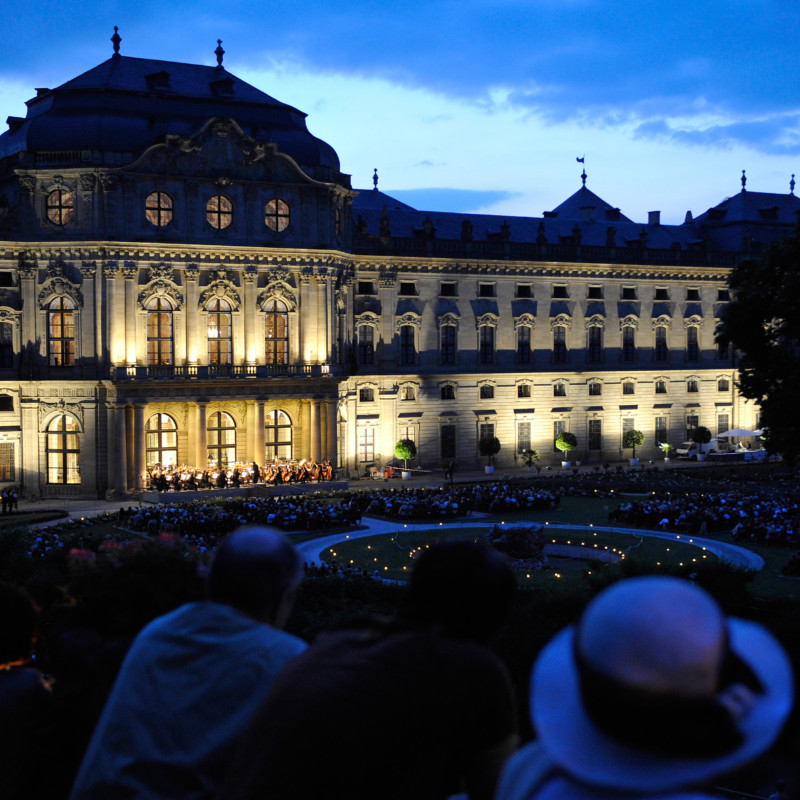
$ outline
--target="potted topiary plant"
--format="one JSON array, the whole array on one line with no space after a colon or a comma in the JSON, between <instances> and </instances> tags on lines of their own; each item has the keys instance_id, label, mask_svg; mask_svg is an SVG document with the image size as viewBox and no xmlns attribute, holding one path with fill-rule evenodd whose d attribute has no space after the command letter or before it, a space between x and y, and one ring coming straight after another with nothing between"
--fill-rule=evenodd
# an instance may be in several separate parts
<instances>
[{"instance_id":1,"label":"potted topiary plant","mask_svg":"<svg viewBox=\"0 0 800 800\"><path fill-rule=\"evenodd\" d=\"M562 467L567 468L571 467L571 462L567 458L568 453L577 447L577 437L573 434L565 430L564 432L560 433L555 442L555 447L564 454L564 458L562 461Z\"/></svg>"},{"instance_id":2,"label":"potted topiary plant","mask_svg":"<svg viewBox=\"0 0 800 800\"><path fill-rule=\"evenodd\" d=\"M480 454L487 457L487 464L485 467L486 474L492 474L494 471L493 457L501 450L501 444L498 438L493 436L480 437L478 444Z\"/></svg>"},{"instance_id":3,"label":"potted topiary plant","mask_svg":"<svg viewBox=\"0 0 800 800\"><path fill-rule=\"evenodd\" d=\"M521 455L524 463L527 465L529 472L532 471L533 467L537 465L537 473L538 471L538 467L537 463L540 457L538 451L534 449L527 449L522 451Z\"/></svg>"},{"instance_id":4,"label":"potted topiary plant","mask_svg":"<svg viewBox=\"0 0 800 800\"><path fill-rule=\"evenodd\" d=\"M644 442L644 435L640 430L632 429L625 432L623 436L623 448L632 448L632 456L629 463L633 466L638 465L638 460L636 457L636 447L640 447Z\"/></svg>"},{"instance_id":5,"label":"potted topiary plant","mask_svg":"<svg viewBox=\"0 0 800 800\"><path fill-rule=\"evenodd\" d=\"M666 442L662 442L658 445L660 450L664 453L664 459L665 463L669 463L671 459L670 458L670 452L674 449L672 445Z\"/></svg>"},{"instance_id":6,"label":"potted topiary plant","mask_svg":"<svg viewBox=\"0 0 800 800\"><path fill-rule=\"evenodd\" d=\"M409 439L402 439L397 442L394 449L394 455L399 459L403 460L403 469L400 476L405 480L409 479L411 474L407 467L407 461L414 458L417 452L415 442Z\"/></svg>"},{"instance_id":7,"label":"potted topiary plant","mask_svg":"<svg viewBox=\"0 0 800 800\"><path fill-rule=\"evenodd\" d=\"M691 438L693 442L699 445L697 452L697 461L705 461L706 457L706 452L703 446L711 441L712 435L709 429L704 426L699 426L693 429Z\"/></svg>"}]
</instances>

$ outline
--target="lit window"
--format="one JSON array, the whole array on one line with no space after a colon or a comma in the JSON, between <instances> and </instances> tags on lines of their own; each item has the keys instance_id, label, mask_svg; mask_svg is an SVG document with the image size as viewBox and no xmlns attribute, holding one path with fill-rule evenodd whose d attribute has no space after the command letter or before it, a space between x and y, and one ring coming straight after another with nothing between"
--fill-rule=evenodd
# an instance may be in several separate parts
<instances>
[{"instance_id":1,"label":"lit window","mask_svg":"<svg viewBox=\"0 0 800 800\"><path fill-rule=\"evenodd\" d=\"M48 311L48 334L49 362L50 366L74 366L75 360L75 332L74 303L71 298L63 296L55 299L50 303Z\"/></svg>"},{"instance_id":2,"label":"lit window","mask_svg":"<svg viewBox=\"0 0 800 800\"><path fill-rule=\"evenodd\" d=\"M289 416L281 410L272 410L268 413L265 423L265 457L267 462L279 459L288 459L292 457L292 425Z\"/></svg>"},{"instance_id":3,"label":"lit window","mask_svg":"<svg viewBox=\"0 0 800 800\"><path fill-rule=\"evenodd\" d=\"M401 386L400 393L400 397L401 401L416 401L416 387L411 385Z\"/></svg>"},{"instance_id":4,"label":"lit window","mask_svg":"<svg viewBox=\"0 0 800 800\"><path fill-rule=\"evenodd\" d=\"M48 193L46 200L46 215L48 220L53 224L59 226L64 226L72 222L74 218L74 201L73 194L68 191L60 189L56 189Z\"/></svg>"},{"instance_id":5,"label":"lit window","mask_svg":"<svg viewBox=\"0 0 800 800\"><path fill-rule=\"evenodd\" d=\"M166 414L154 414L147 422L145 427L146 449L146 461L148 468L156 466L169 466L177 464L177 426L173 418Z\"/></svg>"},{"instance_id":6,"label":"lit window","mask_svg":"<svg viewBox=\"0 0 800 800\"><path fill-rule=\"evenodd\" d=\"M173 217L173 199L166 193L159 190L148 195L145 201L145 215L148 222L157 227L164 227L172 221Z\"/></svg>"},{"instance_id":7,"label":"lit window","mask_svg":"<svg viewBox=\"0 0 800 800\"><path fill-rule=\"evenodd\" d=\"M214 228L220 230L227 228L231 225L233 216L233 206L231 200L222 195L214 195L208 200L206 208L207 222Z\"/></svg>"},{"instance_id":8,"label":"lit window","mask_svg":"<svg viewBox=\"0 0 800 800\"><path fill-rule=\"evenodd\" d=\"M232 360L232 317L230 304L225 299L214 299L208 307L208 323L207 328L209 365L221 365L230 364Z\"/></svg>"},{"instance_id":9,"label":"lit window","mask_svg":"<svg viewBox=\"0 0 800 800\"><path fill-rule=\"evenodd\" d=\"M289 226L290 222L290 209L288 204L279 198L268 201L265 207L265 223L268 228L274 231L279 232L286 230Z\"/></svg>"},{"instance_id":10,"label":"lit window","mask_svg":"<svg viewBox=\"0 0 800 800\"><path fill-rule=\"evenodd\" d=\"M219 467L225 467L236 462L236 437L235 422L230 414L223 412L215 412L208 417L207 434L207 442L208 458Z\"/></svg>"},{"instance_id":11,"label":"lit window","mask_svg":"<svg viewBox=\"0 0 800 800\"><path fill-rule=\"evenodd\" d=\"M288 364L288 310L285 304L279 300L270 300L266 308L266 338L265 343L266 363L269 365Z\"/></svg>"},{"instance_id":12,"label":"lit window","mask_svg":"<svg viewBox=\"0 0 800 800\"><path fill-rule=\"evenodd\" d=\"M148 364L153 366L164 365L171 365L173 361L173 311L168 301L160 297L154 297L147 304L147 340Z\"/></svg>"}]
</instances>

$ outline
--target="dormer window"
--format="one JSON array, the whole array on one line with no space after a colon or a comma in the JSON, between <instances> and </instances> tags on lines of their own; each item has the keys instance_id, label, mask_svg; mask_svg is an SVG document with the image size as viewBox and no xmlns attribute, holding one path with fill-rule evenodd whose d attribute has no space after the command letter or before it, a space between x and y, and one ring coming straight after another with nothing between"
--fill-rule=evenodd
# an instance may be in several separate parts
<instances>
[{"instance_id":1,"label":"dormer window","mask_svg":"<svg viewBox=\"0 0 800 800\"><path fill-rule=\"evenodd\" d=\"M157 191L149 194L145 201L145 215L148 222L157 227L165 227L173 220L173 199L166 193L161 191Z\"/></svg>"},{"instance_id":2,"label":"dormer window","mask_svg":"<svg viewBox=\"0 0 800 800\"><path fill-rule=\"evenodd\" d=\"M227 228L231 225L233 216L233 205L229 198L223 195L214 195L208 200L206 208L207 220L211 227L220 230Z\"/></svg>"},{"instance_id":3,"label":"dormer window","mask_svg":"<svg viewBox=\"0 0 800 800\"><path fill-rule=\"evenodd\" d=\"M72 193L59 188L52 191L47 195L46 202L46 215L48 220L53 224L59 226L64 226L72 222L74 218L74 198Z\"/></svg>"},{"instance_id":4,"label":"dormer window","mask_svg":"<svg viewBox=\"0 0 800 800\"><path fill-rule=\"evenodd\" d=\"M280 232L285 230L289 227L290 221L290 207L284 200L278 199L268 201L265 207L265 223L268 228L276 232Z\"/></svg>"}]
</instances>

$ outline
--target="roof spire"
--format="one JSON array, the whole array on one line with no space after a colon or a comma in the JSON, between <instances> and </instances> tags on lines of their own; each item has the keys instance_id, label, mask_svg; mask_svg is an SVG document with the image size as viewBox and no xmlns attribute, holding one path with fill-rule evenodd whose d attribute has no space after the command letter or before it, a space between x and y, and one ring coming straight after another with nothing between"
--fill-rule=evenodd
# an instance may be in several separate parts
<instances>
[{"instance_id":1,"label":"roof spire","mask_svg":"<svg viewBox=\"0 0 800 800\"><path fill-rule=\"evenodd\" d=\"M373 181L374 186L374 190L378 191L378 182L379 180L377 168L374 168Z\"/></svg>"},{"instance_id":2,"label":"roof spire","mask_svg":"<svg viewBox=\"0 0 800 800\"><path fill-rule=\"evenodd\" d=\"M214 52L216 56L217 60L217 66L222 68L223 61L223 57L225 52L221 45L222 41L221 39L218 39L217 42L218 45Z\"/></svg>"},{"instance_id":3,"label":"roof spire","mask_svg":"<svg viewBox=\"0 0 800 800\"><path fill-rule=\"evenodd\" d=\"M790 187L790 194L794 195L795 183L795 174L791 174Z\"/></svg>"},{"instance_id":4,"label":"roof spire","mask_svg":"<svg viewBox=\"0 0 800 800\"><path fill-rule=\"evenodd\" d=\"M114 53L115 57L119 55L120 46L121 38L118 33L118 26L114 26L114 33L110 40L112 41Z\"/></svg>"},{"instance_id":5,"label":"roof spire","mask_svg":"<svg viewBox=\"0 0 800 800\"><path fill-rule=\"evenodd\" d=\"M580 177L581 177L583 187L587 186L586 185L586 181L588 176L584 168Z\"/></svg>"},{"instance_id":6,"label":"roof spire","mask_svg":"<svg viewBox=\"0 0 800 800\"><path fill-rule=\"evenodd\" d=\"M746 192L746 184L747 180L744 168L742 171L741 183L742 185L742 192Z\"/></svg>"}]
</instances>

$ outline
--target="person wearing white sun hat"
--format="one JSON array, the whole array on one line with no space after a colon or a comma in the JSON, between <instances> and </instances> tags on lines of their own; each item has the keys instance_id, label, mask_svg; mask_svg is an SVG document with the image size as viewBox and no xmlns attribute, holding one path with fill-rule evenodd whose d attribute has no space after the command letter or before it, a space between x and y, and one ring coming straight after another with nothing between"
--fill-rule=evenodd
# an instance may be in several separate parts
<instances>
[{"instance_id":1,"label":"person wearing white sun hat","mask_svg":"<svg viewBox=\"0 0 800 800\"><path fill-rule=\"evenodd\" d=\"M538 657L531 674L530 713L538 739L522 748L506 763L495 800L595 800L618 797L694 800L707 797L701 787L764 753L775 742L793 705L793 680L790 662L778 642L761 625L726 616L707 592L683 580L665 577L642 577L619 582L605 590L588 605L579 622L555 636Z\"/></svg>"}]
</instances>

